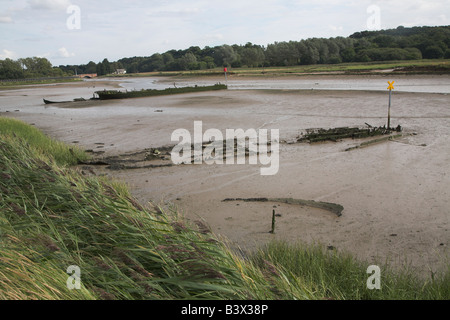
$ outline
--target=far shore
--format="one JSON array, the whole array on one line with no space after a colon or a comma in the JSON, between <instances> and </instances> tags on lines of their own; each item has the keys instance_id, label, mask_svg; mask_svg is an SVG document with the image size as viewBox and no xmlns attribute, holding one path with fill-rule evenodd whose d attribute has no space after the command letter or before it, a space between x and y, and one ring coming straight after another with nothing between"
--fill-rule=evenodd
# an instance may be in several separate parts
<instances>
[{"instance_id":1,"label":"far shore","mask_svg":"<svg viewBox=\"0 0 450 320\"><path fill-rule=\"evenodd\" d=\"M287 79L293 77L324 76L365 76L378 75L401 76L439 75L450 74L450 59L434 59L430 60L424 59L422 60L394 61L389 61L358 63L324 64L312 65L305 65L282 67L261 67L249 68L243 67L235 68L229 67L227 71L227 75L230 79L237 78L261 79L274 78L280 78ZM184 79L189 78L206 78L223 77L224 73L223 68L213 68L215 69L176 71L159 71L140 73L110 74L94 78L99 86L108 86L112 88L119 88L118 79L149 77L159 77L173 79L180 78ZM0 82L0 90L8 90L31 86L38 87L51 85L64 86L79 85L86 81L74 79L58 81L54 79L28 82L25 78L22 82Z\"/></svg>"}]
</instances>

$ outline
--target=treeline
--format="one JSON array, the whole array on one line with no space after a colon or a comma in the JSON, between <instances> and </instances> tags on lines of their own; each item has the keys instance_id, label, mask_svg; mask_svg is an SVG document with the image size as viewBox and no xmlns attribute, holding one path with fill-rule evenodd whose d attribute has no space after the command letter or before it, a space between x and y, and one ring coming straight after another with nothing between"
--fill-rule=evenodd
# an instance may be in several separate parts
<instances>
[{"instance_id":1,"label":"treeline","mask_svg":"<svg viewBox=\"0 0 450 320\"><path fill-rule=\"evenodd\" d=\"M436 27L418 27L406 28L401 26L395 29L372 31L357 32L348 37L322 38L312 38L299 41L277 42L264 46L248 43L244 45L225 45L201 48L196 46L183 50L170 50L164 53L156 53L148 57L139 57L123 58L114 63L110 63L110 72L118 68L124 68L129 73L161 71L200 70L221 67L255 67L288 66L318 64L333 64L345 62L361 62L399 60L432 59L450 58L450 26ZM103 74L100 69L99 75Z\"/></svg>"},{"instance_id":2,"label":"treeline","mask_svg":"<svg viewBox=\"0 0 450 320\"><path fill-rule=\"evenodd\" d=\"M51 63L46 58L34 57L24 58L14 60L7 58L4 60L0 60L0 79L23 79L30 78L53 77L62 77L70 75L58 67L53 67Z\"/></svg>"},{"instance_id":3,"label":"treeline","mask_svg":"<svg viewBox=\"0 0 450 320\"><path fill-rule=\"evenodd\" d=\"M53 77L64 77L87 73L92 74L96 73L99 75L104 75L112 73L117 69L123 68L122 64L117 62L111 63L106 59L98 63L90 62L86 65L75 65L54 67L48 59L40 57L32 57L28 58L23 58L15 60L8 58L4 60L0 60L0 80L15 79L23 79Z\"/></svg>"},{"instance_id":4,"label":"treeline","mask_svg":"<svg viewBox=\"0 0 450 320\"><path fill-rule=\"evenodd\" d=\"M184 50L170 50L164 53L156 53L147 57L136 57L124 58L110 63L106 57L103 61L96 63L92 61L84 65L71 65L52 67L49 61L44 58L28 58L15 61L8 59L0 61L0 79L10 79L43 76L64 76L85 73L96 73L100 76L112 73L119 69L124 69L129 73L161 71L202 70L220 67L255 67L288 66L318 64L334 64L344 62L359 62L450 58L450 26L430 27L418 27L406 28L401 26L395 29L357 32L348 37L322 38L312 38L299 41L277 42L263 46L250 43L243 45L225 45L201 48L196 45Z\"/></svg>"},{"instance_id":5,"label":"treeline","mask_svg":"<svg viewBox=\"0 0 450 320\"><path fill-rule=\"evenodd\" d=\"M101 62L96 63L92 61L85 65L78 65L58 66L63 70L69 74L92 74L103 75L110 74L114 72L118 69L125 69L121 62L109 62L107 58L106 58Z\"/></svg>"}]
</instances>

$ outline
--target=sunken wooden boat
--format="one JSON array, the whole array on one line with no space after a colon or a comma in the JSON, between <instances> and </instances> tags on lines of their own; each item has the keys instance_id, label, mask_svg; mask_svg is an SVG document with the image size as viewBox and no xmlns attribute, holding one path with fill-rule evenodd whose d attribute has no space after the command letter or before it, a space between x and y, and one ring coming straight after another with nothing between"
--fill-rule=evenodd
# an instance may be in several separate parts
<instances>
[{"instance_id":1,"label":"sunken wooden boat","mask_svg":"<svg viewBox=\"0 0 450 320\"><path fill-rule=\"evenodd\" d=\"M52 104L63 103L74 102L87 101L86 99L82 98L76 98L71 101L53 101L45 99L43 99L44 103L47 104Z\"/></svg>"},{"instance_id":2,"label":"sunken wooden boat","mask_svg":"<svg viewBox=\"0 0 450 320\"><path fill-rule=\"evenodd\" d=\"M370 137L382 135L388 135L395 131L400 132L402 131L402 127L399 125L395 128L386 128L386 126L378 127L373 127L367 124L369 128L351 127L342 127L326 129L321 128L313 129L306 129L306 133L299 136L296 139L297 142L307 142L312 143L328 141L332 141L336 142L340 140L348 138L357 139Z\"/></svg>"},{"instance_id":3,"label":"sunken wooden boat","mask_svg":"<svg viewBox=\"0 0 450 320\"><path fill-rule=\"evenodd\" d=\"M129 91L109 90L97 91L95 92L100 100L117 99L135 98L155 96L176 94L196 92L216 90L222 90L227 89L227 86L223 84L217 84L210 86L203 86L185 87L181 87L167 88L162 90L152 89L145 89L133 91Z\"/></svg>"},{"instance_id":4,"label":"sunken wooden boat","mask_svg":"<svg viewBox=\"0 0 450 320\"><path fill-rule=\"evenodd\" d=\"M70 101L52 101L44 99L43 100L45 104L52 104L61 103L72 102Z\"/></svg>"}]
</instances>

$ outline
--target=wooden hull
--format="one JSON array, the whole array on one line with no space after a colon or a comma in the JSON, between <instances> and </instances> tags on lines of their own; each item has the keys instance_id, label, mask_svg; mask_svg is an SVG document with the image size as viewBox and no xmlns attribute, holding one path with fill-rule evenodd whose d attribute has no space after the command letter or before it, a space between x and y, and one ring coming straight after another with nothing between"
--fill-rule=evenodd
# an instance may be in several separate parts
<instances>
[{"instance_id":1,"label":"wooden hull","mask_svg":"<svg viewBox=\"0 0 450 320\"><path fill-rule=\"evenodd\" d=\"M77 98L71 101L52 101L44 99L43 100L45 104L52 104L63 103L74 102L87 101L83 98Z\"/></svg>"},{"instance_id":2,"label":"wooden hull","mask_svg":"<svg viewBox=\"0 0 450 320\"><path fill-rule=\"evenodd\" d=\"M71 102L69 101L52 101L44 99L43 100L45 104L53 104L60 103Z\"/></svg>"},{"instance_id":3,"label":"wooden hull","mask_svg":"<svg viewBox=\"0 0 450 320\"><path fill-rule=\"evenodd\" d=\"M174 88L168 88L163 90L149 89L148 90L132 91L123 92L115 90L111 90L97 91L95 92L98 96L100 100L119 99L146 97L176 94L196 92L215 90L220 90L227 89L227 85L217 84L212 86L202 86Z\"/></svg>"}]
</instances>

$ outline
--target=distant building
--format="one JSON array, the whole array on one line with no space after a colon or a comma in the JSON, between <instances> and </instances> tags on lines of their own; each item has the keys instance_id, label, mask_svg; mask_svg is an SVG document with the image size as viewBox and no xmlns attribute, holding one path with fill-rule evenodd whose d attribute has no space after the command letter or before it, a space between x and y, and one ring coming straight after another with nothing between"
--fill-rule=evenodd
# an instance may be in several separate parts
<instances>
[{"instance_id":1,"label":"distant building","mask_svg":"<svg viewBox=\"0 0 450 320\"><path fill-rule=\"evenodd\" d=\"M125 74L126 72L126 70L124 69L115 69L117 70L113 73L116 74Z\"/></svg>"}]
</instances>

